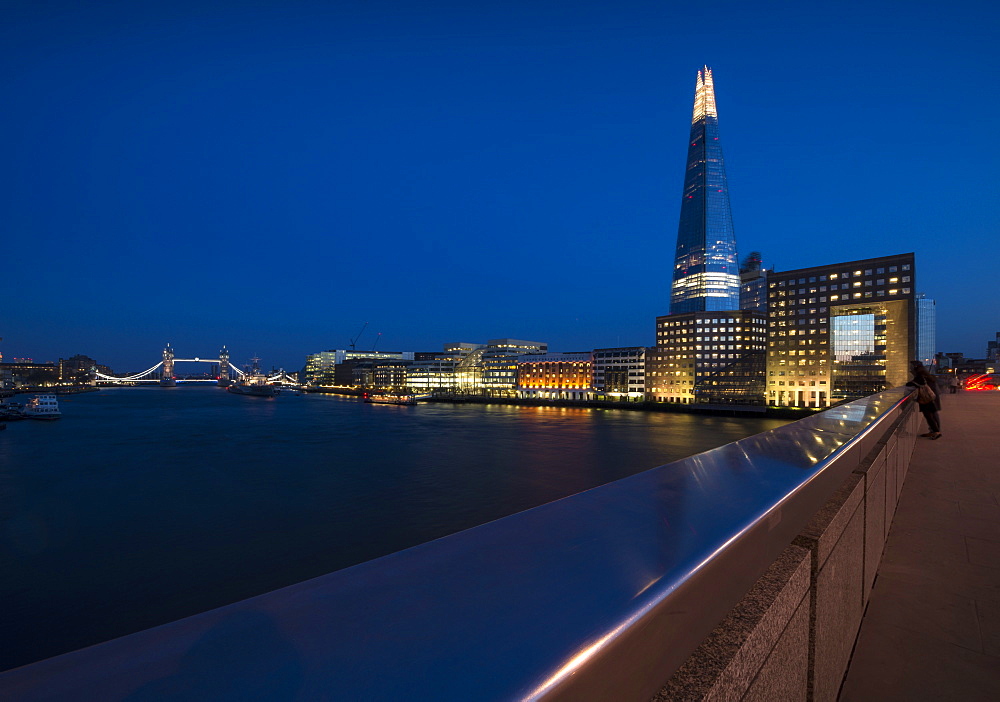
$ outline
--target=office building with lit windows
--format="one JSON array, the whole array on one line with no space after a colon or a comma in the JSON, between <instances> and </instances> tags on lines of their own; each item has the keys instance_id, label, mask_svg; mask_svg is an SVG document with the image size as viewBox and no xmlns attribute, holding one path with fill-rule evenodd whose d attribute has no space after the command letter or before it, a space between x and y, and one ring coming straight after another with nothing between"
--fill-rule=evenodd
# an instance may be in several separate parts
<instances>
[{"instance_id":1,"label":"office building with lit windows","mask_svg":"<svg viewBox=\"0 0 1000 702\"><path fill-rule=\"evenodd\" d=\"M657 318L657 346L648 352L646 373L647 395L650 401L709 406L734 406L763 409L766 336L766 317L758 312L735 310L666 315Z\"/></svg>"},{"instance_id":2,"label":"office building with lit windows","mask_svg":"<svg viewBox=\"0 0 1000 702\"><path fill-rule=\"evenodd\" d=\"M768 274L767 401L772 406L823 408L842 401L861 397L904 384L908 379L908 364L917 354L914 254L909 253Z\"/></svg>"},{"instance_id":3,"label":"office building with lit windows","mask_svg":"<svg viewBox=\"0 0 1000 702\"><path fill-rule=\"evenodd\" d=\"M670 312L674 314L703 311L735 310L739 308L740 282L736 244L719 130L712 72L707 66L698 72L682 197L672 284Z\"/></svg>"},{"instance_id":4,"label":"office building with lit windows","mask_svg":"<svg viewBox=\"0 0 1000 702\"><path fill-rule=\"evenodd\" d=\"M646 346L595 349L593 353L593 386L596 399L616 401L641 401L645 399L645 382Z\"/></svg>"},{"instance_id":5,"label":"office building with lit windows","mask_svg":"<svg viewBox=\"0 0 1000 702\"><path fill-rule=\"evenodd\" d=\"M572 400L588 400L593 398L592 380L593 376L593 353L587 352L551 353L521 356L518 360L518 376L517 385L518 397L528 398Z\"/></svg>"},{"instance_id":6,"label":"office building with lit windows","mask_svg":"<svg viewBox=\"0 0 1000 702\"><path fill-rule=\"evenodd\" d=\"M407 368L406 386L409 391L424 393L438 391L454 391L458 389L458 380L456 371L460 363L472 352L482 347L482 344L464 343L445 344L443 352L415 352L413 361Z\"/></svg>"}]
</instances>

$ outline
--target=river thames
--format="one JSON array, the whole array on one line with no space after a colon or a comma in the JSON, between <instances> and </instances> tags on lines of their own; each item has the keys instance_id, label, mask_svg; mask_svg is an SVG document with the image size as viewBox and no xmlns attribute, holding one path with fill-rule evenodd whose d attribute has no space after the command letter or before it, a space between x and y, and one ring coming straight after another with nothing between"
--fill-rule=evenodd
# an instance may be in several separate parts
<instances>
[{"instance_id":1,"label":"river thames","mask_svg":"<svg viewBox=\"0 0 1000 702\"><path fill-rule=\"evenodd\" d=\"M354 398L325 395L283 396L269 399L233 395L214 386L122 388L59 398L63 416L56 422L21 421L0 432L0 637L0 671L177 619L340 569L619 479L787 423L777 419L720 417L607 409L428 404L413 406L367 405Z\"/></svg>"}]
</instances>

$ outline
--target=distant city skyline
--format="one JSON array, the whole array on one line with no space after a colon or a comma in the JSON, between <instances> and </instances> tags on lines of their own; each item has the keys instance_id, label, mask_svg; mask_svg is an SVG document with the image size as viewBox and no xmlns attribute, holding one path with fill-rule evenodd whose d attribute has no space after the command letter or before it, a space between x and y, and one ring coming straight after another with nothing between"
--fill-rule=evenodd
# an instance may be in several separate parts
<instances>
[{"instance_id":1,"label":"distant city skyline","mask_svg":"<svg viewBox=\"0 0 1000 702\"><path fill-rule=\"evenodd\" d=\"M0 320L0 353L44 362L83 353L118 370L140 370L156 362L168 341L181 355L206 357L227 344L237 365L257 354L267 367L301 368L308 353L346 347L366 321L361 348L438 351L445 343L506 337L545 340L553 351L654 344L651 321L668 312L685 130L690 119L691 77L703 64L712 67L723 107L731 205L742 251L761 251L765 267L788 270L914 251L920 272L917 291L936 301L938 350L980 357L1000 326L992 248L998 229L994 164L1000 155L991 124L1000 96L980 89L971 110L959 96L965 85L989 86L1000 65L991 30L1000 14L991 2L961 2L944 16L935 8L870 2L864 16L782 4L722 2L702 7L639 2L465 4L271 2L202 4L9 2L0 34L1 134L6 167L0 175L5 303ZM953 130L957 118L976 145L967 149Z\"/></svg>"}]
</instances>

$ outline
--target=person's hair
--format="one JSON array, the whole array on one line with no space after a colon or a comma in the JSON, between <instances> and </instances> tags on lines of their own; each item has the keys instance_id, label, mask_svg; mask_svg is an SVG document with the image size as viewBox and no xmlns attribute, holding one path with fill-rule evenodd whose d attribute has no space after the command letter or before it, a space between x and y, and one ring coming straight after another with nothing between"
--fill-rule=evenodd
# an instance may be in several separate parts
<instances>
[{"instance_id":1,"label":"person's hair","mask_svg":"<svg viewBox=\"0 0 1000 702\"><path fill-rule=\"evenodd\" d=\"M922 378L926 381L934 382L935 378L920 361L913 360L915 361L911 361L911 371L915 378Z\"/></svg>"}]
</instances>

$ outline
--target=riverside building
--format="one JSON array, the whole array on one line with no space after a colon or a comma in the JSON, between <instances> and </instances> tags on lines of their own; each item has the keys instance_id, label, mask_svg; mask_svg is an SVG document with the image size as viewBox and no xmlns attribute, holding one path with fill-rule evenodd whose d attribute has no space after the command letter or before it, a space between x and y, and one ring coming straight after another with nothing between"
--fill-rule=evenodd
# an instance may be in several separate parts
<instances>
[{"instance_id":1,"label":"riverside building","mask_svg":"<svg viewBox=\"0 0 1000 702\"><path fill-rule=\"evenodd\" d=\"M456 370L461 362L474 351L483 346L479 344L463 343L445 344L443 352L415 352L413 361L407 369L406 387L413 392L454 391L459 387Z\"/></svg>"},{"instance_id":2,"label":"riverside building","mask_svg":"<svg viewBox=\"0 0 1000 702\"><path fill-rule=\"evenodd\" d=\"M766 317L758 312L734 310L725 312L698 312L657 317L657 346L647 354L647 393L651 401L687 404L738 406L750 408L762 407L764 403L764 378L766 338Z\"/></svg>"},{"instance_id":3,"label":"riverside building","mask_svg":"<svg viewBox=\"0 0 1000 702\"><path fill-rule=\"evenodd\" d=\"M518 397L525 398L572 400L588 400L593 398L593 353L587 352L551 353L521 356L518 360L518 378L517 385Z\"/></svg>"},{"instance_id":4,"label":"riverside building","mask_svg":"<svg viewBox=\"0 0 1000 702\"><path fill-rule=\"evenodd\" d=\"M908 253L783 272L770 272L768 286L769 295L767 366L767 396L769 405L820 408L845 400L863 397L908 382L908 361L917 357L914 254Z\"/></svg>"},{"instance_id":5,"label":"riverside building","mask_svg":"<svg viewBox=\"0 0 1000 702\"><path fill-rule=\"evenodd\" d=\"M647 350L645 346L594 349L593 354L593 387L596 399L619 401L643 401L645 397L645 367Z\"/></svg>"},{"instance_id":6,"label":"riverside building","mask_svg":"<svg viewBox=\"0 0 1000 702\"><path fill-rule=\"evenodd\" d=\"M357 385L354 379L356 369L362 366L369 367L374 360L413 360L415 352L347 350L342 349L315 353L307 355L305 367L305 383L326 386L332 385L345 386ZM367 381L370 385L371 378Z\"/></svg>"}]
</instances>

